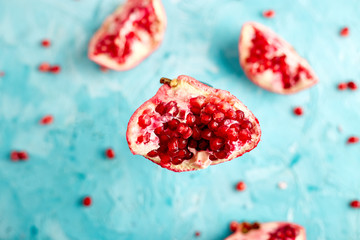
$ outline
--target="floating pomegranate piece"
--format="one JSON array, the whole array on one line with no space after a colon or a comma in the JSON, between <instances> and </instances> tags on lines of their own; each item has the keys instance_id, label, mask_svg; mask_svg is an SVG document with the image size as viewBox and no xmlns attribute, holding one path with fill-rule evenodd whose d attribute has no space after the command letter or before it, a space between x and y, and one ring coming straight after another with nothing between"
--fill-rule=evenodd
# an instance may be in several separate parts
<instances>
[{"instance_id":1,"label":"floating pomegranate piece","mask_svg":"<svg viewBox=\"0 0 360 240\"><path fill-rule=\"evenodd\" d=\"M166 25L166 18L165 11L160 0L127 0L127 2L106 19L101 28L98 30L90 41L88 54L90 59L99 64L110 69L121 71L127 70L133 68L154 51L160 44L164 36Z\"/></svg>"},{"instance_id":2,"label":"floating pomegranate piece","mask_svg":"<svg viewBox=\"0 0 360 240\"><path fill-rule=\"evenodd\" d=\"M299 56L289 43L282 39L274 32L265 26L258 23L249 22L243 25L239 42L240 64L249 79L259 86L270 91L281 94L289 94L294 93L309 87L317 83L318 79L308 63L305 59Z\"/></svg>"},{"instance_id":3,"label":"floating pomegranate piece","mask_svg":"<svg viewBox=\"0 0 360 240\"><path fill-rule=\"evenodd\" d=\"M156 95L139 107L130 119L127 130L127 141L133 154L142 155L150 160L163 167L176 172L197 170L213 165L231 160L255 148L260 140L261 131L257 118L237 98L226 91L212 88L190 77L182 75L173 80L162 78L161 81L164 85L160 87Z\"/></svg>"},{"instance_id":4,"label":"floating pomegranate piece","mask_svg":"<svg viewBox=\"0 0 360 240\"><path fill-rule=\"evenodd\" d=\"M298 225L292 223L282 222L254 223L242 222L244 223L239 223L237 227L235 232L224 240L306 240L305 229Z\"/></svg>"}]
</instances>

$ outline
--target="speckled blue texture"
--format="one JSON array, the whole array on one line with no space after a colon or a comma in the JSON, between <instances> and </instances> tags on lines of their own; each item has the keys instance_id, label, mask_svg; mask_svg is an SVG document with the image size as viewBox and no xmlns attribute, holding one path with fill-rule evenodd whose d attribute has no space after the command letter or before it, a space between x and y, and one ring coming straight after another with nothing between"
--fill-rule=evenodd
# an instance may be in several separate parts
<instances>
[{"instance_id":1,"label":"speckled blue texture","mask_svg":"<svg viewBox=\"0 0 360 240\"><path fill-rule=\"evenodd\" d=\"M193 239L195 230L201 232L200 239L221 240L229 233L228 224L231 220L265 221L284 220L293 221L305 226L309 240L342 239L351 240L360 239L360 211L348 207L349 200L360 198L360 145L347 146L345 141L349 135L360 135L360 91L336 91L337 82L360 78L360 25L359 18L360 2L356 0L269 0L163 0L168 18L168 27L164 41L158 50L135 69L125 72L103 72L87 58L87 45L90 38L108 14L116 8L121 0L1 0L0 5L0 68L6 75L0 79L0 239L81 240L158 239ZM229 90L247 105L259 119L263 133L262 140L256 149L238 159L197 172L173 173L160 167L140 156L133 156L128 149L125 136L127 123L131 115L140 104L155 94L162 76L173 78L181 74L186 74L219 88ZM309 60L320 79L319 85L295 95L283 96L265 91L254 85L246 78L238 63L237 42L242 24L250 20L260 21L273 29L294 45L298 52ZM36 67L43 61L62 65L62 73L54 75L39 72ZM14 163L8 159L11 149L26 149L30 155L29 161ZM54 114L55 123L48 126L39 126L38 121L44 114ZM82 207L79 202L83 196L90 194L93 198L93 205L89 208ZM105 160L104 151L109 146L115 149L117 156L115 160ZM238 180L244 180L249 188L244 192L235 192L234 186ZM276 18L264 19L260 12L269 8L276 10ZM299 105L306 109L303 117L293 117L292 108ZM344 24L350 27L350 38L340 38L339 32ZM53 45L47 49L40 47L42 38L51 38ZM280 181L286 181L289 189L279 190L276 184Z\"/></svg>"}]
</instances>

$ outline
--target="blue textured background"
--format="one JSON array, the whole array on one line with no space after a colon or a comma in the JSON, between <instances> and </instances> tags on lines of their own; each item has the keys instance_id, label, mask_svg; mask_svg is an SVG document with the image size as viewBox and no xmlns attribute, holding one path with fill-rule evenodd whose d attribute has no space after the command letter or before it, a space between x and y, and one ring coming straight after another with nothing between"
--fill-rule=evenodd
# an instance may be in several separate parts
<instances>
[{"instance_id":1,"label":"blue textured background","mask_svg":"<svg viewBox=\"0 0 360 240\"><path fill-rule=\"evenodd\" d=\"M348 207L349 200L360 197L360 145L345 145L348 136L360 134L360 91L336 91L337 82L353 79L358 80L360 73L360 27L359 18L360 2L356 0L339 1L335 0L232 0L163 0L168 18L168 27L163 44L156 52L132 71L102 73L98 66L87 59L87 45L90 38L108 14L112 12L121 1L115 0L33 0L0 0L0 71L7 73L0 81L0 239L108 240L129 239L192 239L196 230L201 232L201 239L221 240L229 233L228 224L231 220L265 221L284 220L294 221L305 226L310 240L341 239L353 240L360 239L360 211ZM263 133L262 141L256 149L240 158L202 171L186 173L174 173L161 168L142 157L131 155L125 137L127 123L133 111L144 101L154 95L159 86L158 79L163 76L174 77L180 74L186 74L231 92L246 104L260 120ZM294 45L300 54L307 58L319 76L320 84L296 95L284 96L273 94L259 88L246 79L238 63L237 43L242 23L253 20L265 23ZM41 73L36 68L43 61L62 65L62 72L57 75ZM12 163L9 159L11 149L26 149L30 155L29 162ZM54 114L55 123L48 126L39 126L38 121L44 114ZM78 204L83 195L93 196L93 205L88 209ZM117 156L116 160L108 160L102 155L108 146L115 148ZM234 186L238 180L244 180L249 188L244 192L235 192ZM276 18L264 19L260 12L269 8L276 10ZM292 108L298 105L305 107L305 116L293 117ZM345 25L349 26L351 32L349 38L341 38L338 31ZM51 38L53 45L47 49L40 47L42 38ZM278 190L278 181L287 181L288 190Z\"/></svg>"}]
</instances>

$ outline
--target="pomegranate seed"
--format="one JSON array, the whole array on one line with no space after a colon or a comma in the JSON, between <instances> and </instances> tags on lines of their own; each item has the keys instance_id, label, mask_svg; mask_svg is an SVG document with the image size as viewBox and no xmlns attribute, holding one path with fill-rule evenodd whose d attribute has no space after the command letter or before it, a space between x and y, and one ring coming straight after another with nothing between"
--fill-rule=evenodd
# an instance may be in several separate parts
<instances>
[{"instance_id":1,"label":"pomegranate seed","mask_svg":"<svg viewBox=\"0 0 360 240\"><path fill-rule=\"evenodd\" d=\"M185 149L187 147L188 141L189 140L183 139L179 139L178 144L179 149Z\"/></svg>"},{"instance_id":2,"label":"pomegranate seed","mask_svg":"<svg viewBox=\"0 0 360 240\"><path fill-rule=\"evenodd\" d=\"M176 119L173 119L169 121L168 124L169 129L173 130L177 129L178 124L179 126L180 121Z\"/></svg>"},{"instance_id":3,"label":"pomegranate seed","mask_svg":"<svg viewBox=\"0 0 360 240\"><path fill-rule=\"evenodd\" d=\"M165 154L161 153L159 154L161 161L162 164L166 164L171 162L171 160L170 156L169 156Z\"/></svg>"},{"instance_id":4,"label":"pomegranate seed","mask_svg":"<svg viewBox=\"0 0 360 240\"><path fill-rule=\"evenodd\" d=\"M358 143L359 142L359 138L360 137L352 136L348 138L347 143L350 144Z\"/></svg>"},{"instance_id":5,"label":"pomegranate seed","mask_svg":"<svg viewBox=\"0 0 360 240\"><path fill-rule=\"evenodd\" d=\"M358 88L356 83L352 81L351 81L347 83L347 87L352 90L357 90L357 88Z\"/></svg>"},{"instance_id":6,"label":"pomegranate seed","mask_svg":"<svg viewBox=\"0 0 360 240\"><path fill-rule=\"evenodd\" d=\"M110 69L104 66L100 66L100 70L103 72L108 72L109 70Z\"/></svg>"},{"instance_id":7,"label":"pomegranate seed","mask_svg":"<svg viewBox=\"0 0 360 240\"><path fill-rule=\"evenodd\" d=\"M207 141L203 139L202 138L199 142L198 146L199 150L206 150L208 147L208 141Z\"/></svg>"},{"instance_id":8,"label":"pomegranate seed","mask_svg":"<svg viewBox=\"0 0 360 240\"><path fill-rule=\"evenodd\" d=\"M251 122L247 120L243 122L242 122L240 126L241 129L252 129L253 126Z\"/></svg>"},{"instance_id":9,"label":"pomegranate seed","mask_svg":"<svg viewBox=\"0 0 360 240\"><path fill-rule=\"evenodd\" d=\"M18 152L16 151L12 151L10 155L10 159L15 162L19 160Z\"/></svg>"},{"instance_id":10,"label":"pomegranate seed","mask_svg":"<svg viewBox=\"0 0 360 240\"><path fill-rule=\"evenodd\" d=\"M198 140L202 139L201 138L201 132L199 128L195 127L191 130L193 130L193 136L192 134L193 139Z\"/></svg>"},{"instance_id":11,"label":"pomegranate seed","mask_svg":"<svg viewBox=\"0 0 360 240\"><path fill-rule=\"evenodd\" d=\"M213 114L213 120L217 122L221 122L225 117L224 113L218 111L214 113Z\"/></svg>"},{"instance_id":12,"label":"pomegranate seed","mask_svg":"<svg viewBox=\"0 0 360 240\"><path fill-rule=\"evenodd\" d=\"M189 126L193 126L195 122L196 119L194 115L192 114L188 114L186 117L186 122Z\"/></svg>"},{"instance_id":13,"label":"pomegranate seed","mask_svg":"<svg viewBox=\"0 0 360 240\"><path fill-rule=\"evenodd\" d=\"M212 120L211 116L205 113L202 113L200 116L201 123L205 124L206 125Z\"/></svg>"},{"instance_id":14,"label":"pomegranate seed","mask_svg":"<svg viewBox=\"0 0 360 240\"><path fill-rule=\"evenodd\" d=\"M192 139L189 141L188 147L191 148L197 148L197 144L198 145L196 140Z\"/></svg>"},{"instance_id":15,"label":"pomegranate seed","mask_svg":"<svg viewBox=\"0 0 360 240\"><path fill-rule=\"evenodd\" d=\"M146 154L150 157L154 157L158 156L158 154L157 150L153 150L147 153L149 154Z\"/></svg>"},{"instance_id":16,"label":"pomegranate seed","mask_svg":"<svg viewBox=\"0 0 360 240\"><path fill-rule=\"evenodd\" d=\"M183 161L183 159L177 157L173 159L172 159L171 163L172 161L172 164L177 165L181 164Z\"/></svg>"},{"instance_id":17,"label":"pomegranate seed","mask_svg":"<svg viewBox=\"0 0 360 240\"><path fill-rule=\"evenodd\" d=\"M226 117L230 119L234 119L235 120L237 116L236 112L235 111L230 109L230 110L226 112Z\"/></svg>"},{"instance_id":18,"label":"pomegranate seed","mask_svg":"<svg viewBox=\"0 0 360 240\"><path fill-rule=\"evenodd\" d=\"M295 107L293 110L294 114L298 116L304 115L303 114L303 109L300 107Z\"/></svg>"},{"instance_id":19,"label":"pomegranate seed","mask_svg":"<svg viewBox=\"0 0 360 240\"><path fill-rule=\"evenodd\" d=\"M236 221L232 221L229 226L229 227L232 232L235 232L236 231L238 227L238 223Z\"/></svg>"},{"instance_id":20,"label":"pomegranate seed","mask_svg":"<svg viewBox=\"0 0 360 240\"><path fill-rule=\"evenodd\" d=\"M339 90L343 90L347 89L348 86L347 83L339 83L337 87Z\"/></svg>"},{"instance_id":21,"label":"pomegranate seed","mask_svg":"<svg viewBox=\"0 0 360 240\"><path fill-rule=\"evenodd\" d=\"M237 132L235 128L229 128L227 132L227 136L230 141L237 141L239 137L238 130Z\"/></svg>"},{"instance_id":22,"label":"pomegranate seed","mask_svg":"<svg viewBox=\"0 0 360 240\"><path fill-rule=\"evenodd\" d=\"M179 110L176 102L175 101L171 101L165 105L165 113L167 113L173 116L176 116L179 112Z\"/></svg>"},{"instance_id":23,"label":"pomegranate seed","mask_svg":"<svg viewBox=\"0 0 360 240\"><path fill-rule=\"evenodd\" d=\"M178 148L179 143L178 140L173 138L172 140L171 138L168 144L168 147L169 151L177 151L179 147Z\"/></svg>"},{"instance_id":24,"label":"pomegranate seed","mask_svg":"<svg viewBox=\"0 0 360 240\"><path fill-rule=\"evenodd\" d=\"M211 138L210 141L210 148L212 151L216 151L221 149L221 148L224 144L224 140L220 138L218 138L214 137L216 138Z\"/></svg>"},{"instance_id":25,"label":"pomegranate seed","mask_svg":"<svg viewBox=\"0 0 360 240\"><path fill-rule=\"evenodd\" d=\"M216 110L216 106L210 103L209 104L208 103L204 109L204 112L209 114L213 114Z\"/></svg>"},{"instance_id":26,"label":"pomegranate seed","mask_svg":"<svg viewBox=\"0 0 360 240\"><path fill-rule=\"evenodd\" d=\"M113 149L109 148L107 149L106 149L105 153L107 158L111 159L115 158L115 153Z\"/></svg>"},{"instance_id":27,"label":"pomegranate seed","mask_svg":"<svg viewBox=\"0 0 360 240\"><path fill-rule=\"evenodd\" d=\"M51 45L51 41L49 39L45 39L41 41L41 44L42 46L47 48L48 47Z\"/></svg>"},{"instance_id":28,"label":"pomegranate seed","mask_svg":"<svg viewBox=\"0 0 360 240\"><path fill-rule=\"evenodd\" d=\"M188 127L187 133L186 131L182 136L184 139L187 139L191 137L193 133L192 129Z\"/></svg>"},{"instance_id":29,"label":"pomegranate seed","mask_svg":"<svg viewBox=\"0 0 360 240\"><path fill-rule=\"evenodd\" d=\"M46 72L50 71L51 66L50 65L49 63L44 62L40 64L38 68L39 71L42 72Z\"/></svg>"},{"instance_id":30,"label":"pomegranate seed","mask_svg":"<svg viewBox=\"0 0 360 240\"><path fill-rule=\"evenodd\" d=\"M210 140L210 139L213 135L212 131L209 129L205 129L201 132L201 136L203 139Z\"/></svg>"},{"instance_id":31,"label":"pomegranate seed","mask_svg":"<svg viewBox=\"0 0 360 240\"><path fill-rule=\"evenodd\" d=\"M154 132L155 134L159 136L163 131L164 129L164 127L162 126L158 127L154 130Z\"/></svg>"},{"instance_id":32,"label":"pomegranate seed","mask_svg":"<svg viewBox=\"0 0 360 240\"><path fill-rule=\"evenodd\" d=\"M21 152L18 152L18 158L21 160L27 160L28 159L28 155L27 152L23 151L19 151Z\"/></svg>"},{"instance_id":33,"label":"pomegranate seed","mask_svg":"<svg viewBox=\"0 0 360 240\"><path fill-rule=\"evenodd\" d=\"M87 197L84 197L82 201L83 205L83 206L88 207L92 205L92 198L89 196L85 196Z\"/></svg>"},{"instance_id":34,"label":"pomegranate seed","mask_svg":"<svg viewBox=\"0 0 360 240\"><path fill-rule=\"evenodd\" d=\"M163 102L161 103L160 104L156 106L155 111L159 113L160 115L164 115L165 111L165 106Z\"/></svg>"},{"instance_id":35,"label":"pomegranate seed","mask_svg":"<svg viewBox=\"0 0 360 240\"><path fill-rule=\"evenodd\" d=\"M48 125L52 123L53 123L53 116L51 115L46 115L40 120L40 124L44 125Z\"/></svg>"},{"instance_id":36,"label":"pomegranate seed","mask_svg":"<svg viewBox=\"0 0 360 240\"><path fill-rule=\"evenodd\" d=\"M201 233L197 231L196 233L195 231L195 236L198 237L202 234Z\"/></svg>"},{"instance_id":37,"label":"pomegranate seed","mask_svg":"<svg viewBox=\"0 0 360 240\"><path fill-rule=\"evenodd\" d=\"M353 208L360 208L360 201L358 200L354 200L350 202L350 206Z\"/></svg>"},{"instance_id":38,"label":"pomegranate seed","mask_svg":"<svg viewBox=\"0 0 360 240\"><path fill-rule=\"evenodd\" d=\"M213 130L213 131L217 129L219 125L219 123L215 121L211 121L208 126L209 128L209 129Z\"/></svg>"},{"instance_id":39,"label":"pomegranate seed","mask_svg":"<svg viewBox=\"0 0 360 240\"><path fill-rule=\"evenodd\" d=\"M190 100L190 105L193 107L200 108L200 110L203 106L205 102L205 99L207 99L203 96L198 96L200 97L192 98Z\"/></svg>"},{"instance_id":40,"label":"pomegranate seed","mask_svg":"<svg viewBox=\"0 0 360 240\"><path fill-rule=\"evenodd\" d=\"M145 114L141 115L139 118L138 123L141 128L145 128L151 124L151 120L149 116Z\"/></svg>"},{"instance_id":41,"label":"pomegranate seed","mask_svg":"<svg viewBox=\"0 0 360 240\"><path fill-rule=\"evenodd\" d=\"M236 188L237 191L244 191L246 188L246 184L242 181L241 181L237 183Z\"/></svg>"},{"instance_id":42,"label":"pomegranate seed","mask_svg":"<svg viewBox=\"0 0 360 240\"><path fill-rule=\"evenodd\" d=\"M236 120L239 121L239 122L243 120L244 116L244 112L240 110L237 110L236 112L237 116Z\"/></svg>"},{"instance_id":43,"label":"pomegranate seed","mask_svg":"<svg viewBox=\"0 0 360 240\"><path fill-rule=\"evenodd\" d=\"M226 158L228 154L224 151L218 151L220 152L215 152L214 154L217 159L222 159Z\"/></svg>"},{"instance_id":44,"label":"pomegranate seed","mask_svg":"<svg viewBox=\"0 0 360 240\"><path fill-rule=\"evenodd\" d=\"M60 73L61 69L62 68L58 65L54 65L50 67L49 71L54 74L56 74Z\"/></svg>"},{"instance_id":45,"label":"pomegranate seed","mask_svg":"<svg viewBox=\"0 0 360 240\"><path fill-rule=\"evenodd\" d=\"M267 10L263 12L263 16L266 18L273 18L275 15L275 11L273 10Z\"/></svg>"},{"instance_id":46,"label":"pomegranate seed","mask_svg":"<svg viewBox=\"0 0 360 240\"><path fill-rule=\"evenodd\" d=\"M341 36L346 37L348 36L350 32L348 27L345 27L341 29L340 34Z\"/></svg>"}]
</instances>

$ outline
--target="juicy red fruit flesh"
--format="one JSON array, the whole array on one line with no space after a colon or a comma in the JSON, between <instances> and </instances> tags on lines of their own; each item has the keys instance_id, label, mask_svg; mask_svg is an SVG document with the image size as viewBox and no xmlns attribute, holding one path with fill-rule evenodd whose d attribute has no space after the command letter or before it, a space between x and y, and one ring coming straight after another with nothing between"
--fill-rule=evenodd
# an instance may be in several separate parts
<instances>
[{"instance_id":1,"label":"juicy red fruit flesh","mask_svg":"<svg viewBox=\"0 0 360 240\"><path fill-rule=\"evenodd\" d=\"M284 89L289 89L296 85L300 81L302 74L308 78L312 77L309 71L305 67L298 63L295 73L292 72L287 62L287 56L284 54L273 56L272 57L272 53L276 52L281 47L273 43L271 45L265 35L258 29L254 28L255 33L254 34L252 41L253 46L251 47L249 56L246 59L246 63L253 64L251 70L252 74L259 74L264 72L267 70L271 70L275 73L280 73L282 82Z\"/></svg>"},{"instance_id":2,"label":"juicy red fruit flesh","mask_svg":"<svg viewBox=\"0 0 360 240\"><path fill-rule=\"evenodd\" d=\"M206 98L200 95L199 97L191 98L189 102L189 106L190 112L184 117L183 122L180 122L181 114L181 109L175 101L165 102L161 102L157 105L153 114L157 114L161 116L170 116L171 118L155 129L154 132L159 140L159 147L147 153L148 157L155 157L159 156L162 164L171 163L175 165L181 164L184 160L188 160L192 158L194 149L197 151L211 151L210 160L214 161L228 157L232 152L234 142L239 141L243 144L250 140L253 132L253 125L244 116L243 112L223 103L217 97ZM138 126L144 130L153 123L149 111L145 110L138 120ZM149 134L148 142L151 134L147 131L145 134L138 137L139 143L144 142L144 135ZM228 112L233 112L233 114L228 114Z\"/></svg>"},{"instance_id":3,"label":"juicy red fruit flesh","mask_svg":"<svg viewBox=\"0 0 360 240\"><path fill-rule=\"evenodd\" d=\"M154 9L152 5L143 6L135 7L129 12L128 18L115 18L118 30L111 34L109 33L102 36L95 46L94 55L106 54L113 59L116 59L117 62L121 64L125 62L127 58L131 55L132 51L132 44L134 40L139 39L138 33L131 31L125 32L124 26L128 20L129 16L134 15L138 17L132 22L132 26L138 29L145 31L151 35L153 31L151 26L156 18ZM119 35L124 34L124 42L120 44Z\"/></svg>"},{"instance_id":4,"label":"juicy red fruit flesh","mask_svg":"<svg viewBox=\"0 0 360 240\"><path fill-rule=\"evenodd\" d=\"M274 232L270 233L270 238L267 240L295 240L299 233L298 229L295 228L290 225L285 225L275 230Z\"/></svg>"}]
</instances>

